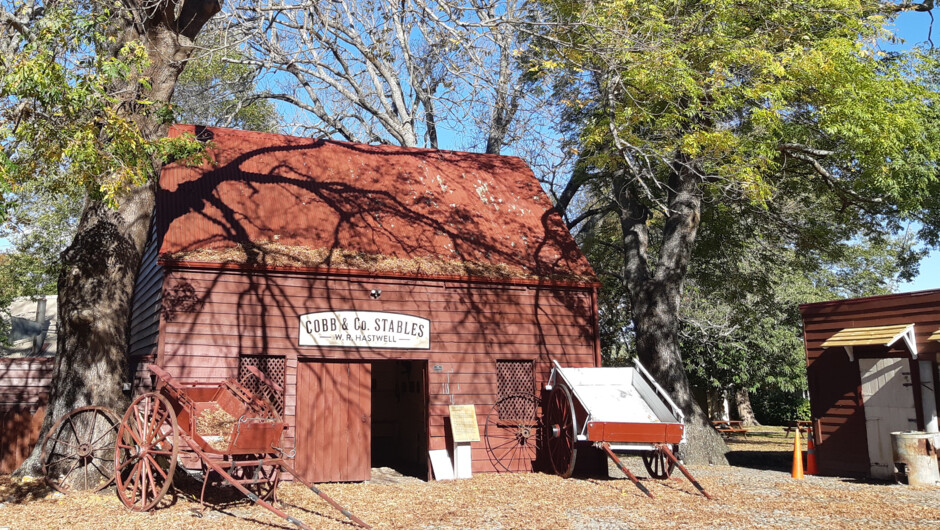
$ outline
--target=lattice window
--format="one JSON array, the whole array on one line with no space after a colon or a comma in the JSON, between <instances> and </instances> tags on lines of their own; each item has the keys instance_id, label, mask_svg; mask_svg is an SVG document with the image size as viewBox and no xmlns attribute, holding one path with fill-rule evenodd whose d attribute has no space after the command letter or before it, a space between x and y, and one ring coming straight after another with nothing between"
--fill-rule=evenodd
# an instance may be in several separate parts
<instances>
[{"instance_id":1,"label":"lattice window","mask_svg":"<svg viewBox=\"0 0 940 530\"><path fill-rule=\"evenodd\" d=\"M275 383L285 389L286 358L282 356L248 355L242 355L240 359L238 380L249 390L257 395L270 401L279 414L283 415L284 409L284 397L283 392L277 392L262 383L247 370L247 366L254 366Z\"/></svg>"},{"instance_id":2,"label":"lattice window","mask_svg":"<svg viewBox=\"0 0 940 530\"><path fill-rule=\"evenodd\" d=\"M535 413L536 401L529 398L535 394L534 368L534 361L497 361L497 386L498 394L497 411L500 419L514 419L534 417ZM525 396L527 399L510 399L514 396Z\"/></svg>"}]
</instances>

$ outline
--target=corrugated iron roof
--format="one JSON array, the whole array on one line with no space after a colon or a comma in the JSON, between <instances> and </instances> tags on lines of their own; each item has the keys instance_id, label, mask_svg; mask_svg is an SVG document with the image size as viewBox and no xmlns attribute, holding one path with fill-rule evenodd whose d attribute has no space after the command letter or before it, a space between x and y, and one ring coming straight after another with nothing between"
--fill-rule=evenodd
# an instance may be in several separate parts
<instances>
[{"instance_id":1,"label":"corrugated iron roof","mask_svg":"<svg viewBox=\"0 0 940 530\"><path fill-rule=\"evenodd\" d=\"M892 325L868 327L846 328L839 331L822 344L823 348L839 346L855 346L874 345L887 346L892 344L900 338L904 333L913 328L913 324L903 324L899 325Z\"/></svg>"},{"instance_id":2,"label":"corrugated iron roof","mask_svg":"<svg viewBox=\"0 0 940 530\"><path fill-rule=\"evenodd\" d=\"M596 281L594 273L530 169L517 157L359 144L217 128L173 126L171 137L187 132L212 141L211 162L197 168L168 163L162 171L157 202L157 223L163 238L160 254L163 260L216 262L361 269L361 264L381 261L394 272L433 276L440 274L487 275L486 271L497 271L493 276Z\"/></svg>"}]
</instances>

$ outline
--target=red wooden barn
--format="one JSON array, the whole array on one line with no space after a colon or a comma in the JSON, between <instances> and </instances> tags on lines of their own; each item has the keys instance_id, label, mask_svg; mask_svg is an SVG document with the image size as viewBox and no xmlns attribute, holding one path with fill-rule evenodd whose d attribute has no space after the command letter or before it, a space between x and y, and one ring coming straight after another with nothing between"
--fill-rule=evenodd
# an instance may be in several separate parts
<instances>
[{"instance_id":1,"label":"red wooden barn","mask_svg":"<svg viewBox=\"0 0 940 530\"><path fill-rule=\"evenodd\" d=\"M803 321L812 417L815 429L817 462L821 473L832 475L868 475L878 478L892 478L894 471L890 433L897 431L938 431L937 411L940 406L940 392L936 392L940 354L940 289L918 292L800 305Z\"/></svg>"},{"instance_id":2,"label":"red wooden barn","mask_svg":"<svg viewBox=\"0 0 940 530\"><path fill-rule=\"evenodd\" d=\"M192 133L211 143L211 162L197 168L170 163L161 174L153 234L136 287L130 361L139 388L150 381L142 367L152 360L183 380L220 380L241 375L247 365L257 366L284 383L285 449L296 449L296 469L314 481L356 481L370 478L370 467L389 465L429 474L428 452L449 446L449 405L474 404L482 436L487 415L498 398L519 392L535 396L548 377L551 358L569 366L599 366L596 277L526 163L513 157L358 144L213 128L176 126L170 134ZM493 471L483 441L473 444L473 471ZM528 470L531 462L515 464Z\"/></svg>"}]
</instances>

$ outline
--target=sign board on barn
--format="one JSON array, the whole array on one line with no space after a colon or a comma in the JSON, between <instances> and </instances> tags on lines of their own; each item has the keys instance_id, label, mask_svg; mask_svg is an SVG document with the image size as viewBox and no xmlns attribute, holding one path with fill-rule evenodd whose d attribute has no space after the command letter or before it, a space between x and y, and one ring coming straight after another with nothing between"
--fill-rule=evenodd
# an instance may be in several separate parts
<instances>
[{"instance_id":1,"label":"sign board on barn","mask_svg":"<svg viewBox=\"0 0 940 530\"><path fill-rule=\"evenodd\" d=\"M430 349L430 322L426 319L410 315L382 312L345 310L310 313L299 316L299 346L353 347L361 348Z\"/></svg>"},{"instance_id":2,"label":"sign board on barn","mask_svg":"<svg viewBox=\"0 0 940 530\"><path fill-rule=\"evenodd\" d=\"M450 405L449 408L452 432L453 436L455 442L476 442L480 441L479 429L474 405Z\"/></svg>"}]
</instances>

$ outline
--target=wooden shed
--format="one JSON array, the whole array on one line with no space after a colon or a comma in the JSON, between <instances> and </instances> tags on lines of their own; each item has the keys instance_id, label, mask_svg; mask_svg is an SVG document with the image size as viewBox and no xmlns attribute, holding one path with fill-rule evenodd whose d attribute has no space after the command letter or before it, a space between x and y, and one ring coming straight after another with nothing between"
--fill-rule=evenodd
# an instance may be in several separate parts
<instances>
[{"instance_id":1,"label":"wooden shed","mask_svg":"<svg viewBox=\"0 0 940 530\"><path fill-rule=\"evenodd\" d=\"M50 392L51 379L54 366L54 357L22 357L18 358L0 358L0 473L12 473L29 455L38 438Z\"/></svg>"},{"instance_id":2,"label":"wooden shed","mask_svg":"<svg viewBox=\"0 0 940 530\"><path fill-rule=\"evenodd\" d=\"M169 163L161 174L151 241L137 282L129 359L138 392L150 383L143 366L152 360L183 380L219 381L244 374L246 365L257 366L284 385L285 450L295 450L296 469L313 481L356 481L369 479L371 467L389 466L429 475L428 452L450 447L449 405L474 405L482 436L487 415L500 397L521 393L535 396L548 377L551 358L571 367L600 365L596 276L529 168L520 158L318 140L217 128L175 126L170 135L189 132L210 143L211 162L197 168ZM482 440L472 445L473 472L494 471ZM519 470L532 469L533 462L521 462Z\"/></svg>"},{"instance_id":3,"label":"wooden shed","mask_svg":"<svg viewBox=\"0 0 940 530\"><path fill-rule=\"evenodd\" d=\"M915 430L937 432L940 395L936 390L940 352L940 289L801 305L813 424L815 428L817 462L821 474L867 476L890 479L894 472L890 432Z\"/></svg>"},{"instance_id":4,"label":"wooden shed","mask_svg":"<svg viewBox=\"0 0 940 530\"><path fill-rule=\"evenodd\" d=\"M57 295L15 298L8 309L11 319L11 327L9 331L10 345L0 345L0 473L12 473L29 454L37 441L49 396L56 349L57 309Z\"/></svg>"}]
</instances>

